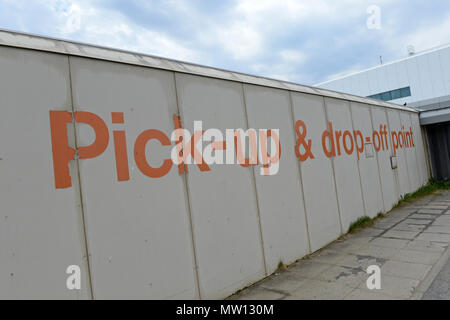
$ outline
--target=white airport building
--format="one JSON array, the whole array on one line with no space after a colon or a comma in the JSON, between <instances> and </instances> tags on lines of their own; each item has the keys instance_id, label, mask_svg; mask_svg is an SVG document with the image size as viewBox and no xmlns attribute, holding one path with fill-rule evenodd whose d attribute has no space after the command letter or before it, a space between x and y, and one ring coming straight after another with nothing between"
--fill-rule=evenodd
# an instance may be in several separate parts
<instances>
[{"instance_id":1,"label":"white airport building","mask_svg":"<svg viewBox=\"0 0 450 320\"><path fill-rule=\"evenodd\" d=\"M325 89L366 97L415 108L421 111L420 120L427 137L428 148L432 165L433 176L438 179L446 180L450 178L450 55L450 44L416 53L412 46L408 47L408 56L398 60L376 66L369 69L354 73L315 85Z\"/></svg>"}]
</instances>

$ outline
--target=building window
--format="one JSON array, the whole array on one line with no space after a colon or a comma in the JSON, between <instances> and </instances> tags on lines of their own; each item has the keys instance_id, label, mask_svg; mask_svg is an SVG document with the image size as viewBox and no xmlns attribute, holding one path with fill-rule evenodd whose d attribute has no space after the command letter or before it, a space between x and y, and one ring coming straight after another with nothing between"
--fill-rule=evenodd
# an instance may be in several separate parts
<instances>
[{"instance_id":1,"label":"building window","mask_svg":"<svg viewBox=\"0 0 450 320\"><path fill-rule=\"evenodd\" d=\"M384 101L388 101L392 100L391 93L392 92L385 92L381 94L381 99Z\"/></svg>"},{"instance_id":2,"label":"building window","mask_svg":"<svg viewBox=\"0 0 450 320\"><path fill-rule=\"evenodd\" d=\"M411 96L411 94L410 87L406 87L406 88L399 89L401 90L401 97L406 97Z\"/></svg>"},{"instance_id":3,"label":"building window","mask_svg":"<svg viewBox=\"0 0 450 320\"><path fill-rule=\"evenodd\" d=\"M402 94L401 89L396 89L398 90L393 90L391 93L392 100L398 99L402 97Z\"/></svg>"},{"instance_id":4,"label":"building window","mask_svg":"<svg viewBox=\"0 0 450 320\"><path fill-rule=\"evenodd\" d=\"M389 101L398 99L411 96L411 92L410 87L404 87L406 88L402 88L385 92L369 96L367 97L370 98L376 99L378 100Z\"/></svg>"}]
</instances>

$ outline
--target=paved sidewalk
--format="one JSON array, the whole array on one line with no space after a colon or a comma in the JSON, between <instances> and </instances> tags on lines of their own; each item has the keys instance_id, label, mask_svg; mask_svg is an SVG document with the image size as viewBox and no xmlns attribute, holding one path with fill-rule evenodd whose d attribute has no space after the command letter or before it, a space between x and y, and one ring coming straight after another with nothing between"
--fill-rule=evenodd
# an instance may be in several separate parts
<instances>
[{"instance_id":1,"label":"paved sidewalk","mask_svg":"<svg viewBox=\"0 0 450 320\"><path fill-rule=\"evenodd\" d=\"M285 271L275 274L232 296L229 299L374 299L421 299L428 290L424 298L432 298L429 290L435 279L449 260L450 248L450 191L440 191L393 210L370 227L336 241L323 249L292 265ZM368 290L366 283L369 276L366 272L368 265L378 265L381 269L381 290ZM440 291L445 291L441 284Z\"/></svg>"},{"instance_id":2,"label":"paved sidewalk","mask_svg":"<svg viewBox=\"0 0 450 320\"><path fill-rule=\"evenodd\" d=\"M449 259L436 277L431 285L425 293L422 298L426 300L450 300L450 259Z\"/></svg>"}]
</instances>

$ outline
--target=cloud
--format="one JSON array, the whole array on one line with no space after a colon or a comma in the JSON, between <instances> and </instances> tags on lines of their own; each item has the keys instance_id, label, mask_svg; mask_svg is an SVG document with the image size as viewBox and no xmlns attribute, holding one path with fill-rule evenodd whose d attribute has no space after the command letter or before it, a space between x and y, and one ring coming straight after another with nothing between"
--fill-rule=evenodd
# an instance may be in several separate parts
<instances>
[{"instance_id":1,"label":"cloud","mask_svg":"<svg viewBox=\"0 0 450 320\"><path fill-rule=\"evenodd\" d=\"M123 49L203 64L221 68L309 84L314 84L339 75L378 64L380 54L386 62L406 55L406 45L413 44L418 51L447 42L450 37L450 3L446 0L433 0L433 6L421 0L237 0L224 1L180 0L153 1L148 0L0 0L0 27ZM370 30L366 27L367 9L372 3L381 7L381 30Z\"/></svg>"},{"instance_id":2,"label":"cloud","mask_svg":"<svg viewBox=\"0 0 450 320\"><path fill-rule=\"evenodd\" d=\"M51 0L45 2L53 14L55 21L54 27L58 36L84 42L134 51L181 60L196 61L201 55L184 45L178 40L172 38L162 32L150 30L136 24L118 11L103 8L96 6L90 1L81 0L77 1L73 0Z\"/></svg>"},{"instance_id":3,"label":"cloud","mask_svg":"<svg viewBox=\"0 0 450 320\"><path fill-rule=\"evenodd\" d=\"M306 59L306 55L302 52L295 50L290 49L286 49L279 52L281 59L287 63L291 63L302 64Z\"/></svg>"},{"instance_id":4,"label":"cloud","mask_svg":"<svg viewBox=\"0 0 450 320\"><path fill-rule=\"evenodd\" d=\"M347 75L355 73L364 69L362 65L358 64L351 66L348 68L339 72L332 74L327 75L323 81L324 82L343 77Z\"/></svg>"},{"instance_id":5,"label":"cloud","mask_svg":"<svg viewBox=\"0 0 450 320\"><path fill-rule=\"evenodd\" d=\"M81 9L77 4L71 3L70 2L69 6L60 13L65 21L65 23L60 29L61 34L66 35L80 30L81 29L82 19L81 21L82 13Z\"/></svg>"},{"instance_id":6,"label":"cloud","mask_svg":"<svg viewBox=\"0 0 450 320\"><path fill-rule=\"evenodd\" d=\"M408 32L404 33L403 37L397 38L397 42L396 40L395 43L388 41L388 45L395 45L403 50L403 53L406 53L406 47L409 45L413 45L417 51L421 51L429 49L440 45L450 43L450 13L442 19L436 19L436 21L431 22L422 28L413 31L409 33Z\"/></svg>"},{"instance_id":7,"label":"cloud","mask_svg":"<svg viewBox=\"0 0 450 320\"><path fill-rule=\"evenodd\" d=\"M213 36L223 48L232 54L233 58L238 60L243 59L250 59L259 53L263 47L263 42L261 34L253 28L243 23L237 22L226 28L218 28Z\"/></svg>"},{"instance_id":8,"label":"cloud","mask_svg":"<svg viewBox=\"0 0 450 320\"><path fill-rule=\"evenodd\" d=\"M293 82L306 79L305 75L302 75L301 70L302 66L307 60L307 56L303 52L295 50L287 49L286 50L282 50L277 53L277 57L272 63L262 64L252 64L250 67L252 73L259 74L263 74L270 78L278 79Z\"/></svg>"}]
</instances>

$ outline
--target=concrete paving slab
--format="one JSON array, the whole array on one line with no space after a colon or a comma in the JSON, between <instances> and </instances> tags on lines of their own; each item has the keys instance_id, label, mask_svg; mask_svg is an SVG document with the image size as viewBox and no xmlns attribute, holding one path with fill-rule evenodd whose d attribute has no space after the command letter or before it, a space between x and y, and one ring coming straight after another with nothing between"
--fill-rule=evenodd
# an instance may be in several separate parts
<instances>
[{"instance_id":1,"label":"concrete paving slab","mask_svg":"<svg viewBox=\"0 0 450 320\"><path fill-rule=\"evenodd\" d=\"M354 237L375 237L381 234L381 233L385 231L381 229L377 229L372 227L368 227L354 234Z\"/></svg>"},{"instance_id":2,"label":"concrete paving slab","mask_svg":"<svg viewBox=\"0 0 450 320\"><path fill-rule=\"evenodd\" d=\"M365 243L363 242L353 242L348 240L346 241L338 241L332 244L328 247L330 250L348 253L355 252L353 251L357 250L362 247Z\"/></svg>"},{"instance_id":3,"label":"concrete paving slab","mask_svg":"<svg viewBox=\"0 0 450 320\"><path fill-rule=\"evenodd\" d=\"M412 215L411 217L405 220L404 219L404 223L411 224L421 225L425 225L429 224L433 222L433 220L431 220L435 217L430 216L430 218L423 217L423 218L419 215Z\"/></svg>"},{"instance_id":4,"label":"concrete paving slab","mask_svg":"<svg viewBox=\"0 0 450 320\"><path fill-rule=\"evenodd\" d=\"M447 205L427 205L422 208L427 209L434 209L438 210L442 212L441 210L445 210L449 208L448 207Z\"/></svg>"},{"instance_id":5,"label":"concrete paving slab","mask_svg":"<svg viewBox=\"0 0 450 320\"><path fill-rule=\"evenodd\" d=\"M424 230L424 233L441 233L450 234L450 227L448 226L441 226L435 225L437 226L430 226Z\"/></svg>"},{"instance_id":6,"label":"concrete paving slab","mask_svg":"<svg viewBox=\"0 0 450 320\"><path fill-rule=\"evenodd\" d=\"M402 299L407 299L411 297L415 289L416 289L420 282L419 280L396 277L382 274L381 281L381 289L376 289L372 290L368 289L366 283L362 283L360 286L361 291L375 292L381 294L392 296Z\"/></svg>"},{"instance_id":7,"label":"concrete paving slab","mask_svg":"<svg viewBox=\"0 0 450 320\"><path fill-rule=\"evenodd\" d=\"M409 205L406 207L404 207L411 210L412 211L416 211L423 208L423 205Z\"/></svg>"},{"instance_id":8,"label":"concrete paving slab","mask_svg":"<svg viewBox=\"0 0 450 320\"><path fill-rule=\"evenodd\" d=\"M291 293L292 294L284 299L291 300L291 299L298 300L316 300L318 299L323 300L338 299L342 299L355 289L344 285L337 285L334 283L330 284L329 282L320 280L310 279L304 283L301 287Z\"/></svg>"},{"instance_id":9,"label":"concrete paving slab","mask_svg":"<svg viewBox=\"0 0 450 320\"><path fill-rule=\"evenodd\" d=\"M339 261L343 259L343 255L341 252L332 250L327 248L311 255L310 257L315 261L333 265L335 265L339 264Z\"/></svg>"},{"instance_id":10,"label":"concrete paving slab","mask_svg":"<svg viewBox=\"0 0 450 320\"><path fill-rule=\"evenodd\" d=\"M382 220L381 220L377 222L373 225L373 228L386 230L391 228L400 223L400 221L388 222L386 222Z\"/></svg>"},{"instance_id":11,"label":"concrete paving slab","mask_svg":"<svg viewBox=\"0 0 450 320\"><path fill-rule=\"evenodd\" d=\"M430 206L439 206L446 207L443 209L447 209L450 205L450 202L441 201L439 202L431 202L427 205Z\"/></svg>"},{"instance_id":12,"label":"concrete paving slab","mask_svg":"<svg viewBox=\"0 0 450 320\"><path fill-rule=\"evenodd\" d=\"M411 214L403 214L405 215L398 214L400 215L392 216L388 216L378 220L377 222L388 223L393 223L393 224L401 222L403 220L409 216Z\"/></svg>"},{"instance_id":13,"label":"concrete paving slab","mask_svg":"<svg viewBox=\"0 0 450 320\"><path fill-rule=\"evenodd\" d=\"M439 258L441 256L441 252L421 252L419 255L416 250L406 250L402 249L397 252L392 258L392 260L407 262L413 263L417 263L429 265L433 265Z\"/></svg>"},{"instance_id":14,"label":"concrete paving slab","mask_svg":"<svg viewBox=\"0 0 450 320\"><path fill-rule=\"evenodd\" d=\"M412 218L413 219L425 219L432 220L436 218L438 216L428 214L424 214L416 213L408 217L408 219Z\"/></svg>"},{"instance_id":15,"label":"concrete paving slab","mask_svg":"<svg viewBox=\"0 0 450 320\"><path fill-rule=\"evenodd\" d=\"M385 233L381 235L381 237L386 238L404 239L411 240L415 238L420 232L421 231L408 231L394 230L390 230Z\"/></svg>"},{"instance_id":16,"label":"concrete paving slab","mask_svg":"<svg viewBox=\"0 0 450 320\"><path fill-rule=\"evenodd\" d=\"M360 255L356 254L354 255L352 254L342 261L341 262L341 266L345 267L358 268L362 268L363 270L367 270L367 267L371 265L376 265L380 266L384 264L387 260L388 259L376 257L368 255Z\"/></svg>"},{"instance_id":17,"label":"concrete paving slab","mask_svg":"<svg viewBox=\"0 0 450 320\"><path fill-rule=\"evenodd\" d=\"M426 205L432 202L434 200L417 200L415 203L414 201L415 205L422 206Z\"/></svg>"},{"instance_id":18,"label":"concrete paving slab","mask_svg":"<svg viewBox=\"0 0 450 320\"><path fill-rule=\"evenodd\" d=\"M438 221L434 221L431 225L432 226L443 226L450 227L450 221L442 220Z\"/></svg>"},{"instance_id":19,"label":"concrete paving slab","mask_svg":"<svg viewBox=\"0 0 450 320\"><path fill-rule=\"evenodd\" d=\"M270 290L260 287L256 288L252 288L251 290L245 290L229 298L231 300L278 300L284 298L285 296L284 294Z\"/></svg>"},{"instance_id":20,"label":"concrete paving slab","mask_svg":"<svg viewBox=\"0 0 450 320\"><path fill-rule=\"evenodd\" d=\"M363 256L365 255L374 257L378 258L389 259L397 253L399 249L386 247L382 247L373 245L366 245L358 250L358 251L353 253L355 254Z\"/></svg>"},{"instance_id":21,"label":"concrete paving slab","mask_svg":"<svg viewBox=\"0 0 450 320\"><path fill-rule=\"evenodd\" d=\"M445 249L449 247L449 243L445 242L443 242L433 241L432 243L441 247Z\"/></svg>"},{"instance_id":22,"label":"concrete paving slab","mask_svg":"<svg viewBox=\"0 0 450 320\"><path fill-rule=\"evenodd\" d=\"M392 230L407 231L415 231L419 232L423 231L426 227L426 225L423 225L409 224L405 222L403 222L399 224L392 228Z\"/></svg>"},{"instance_id":23,"label":"concrete paving slab","mask_svg":"<svg viewBox=\"0 0 450 320\"><path fill-rule=\"evenodd\" d=\"M293 291L300 287L308 278L301 277L298 273L294 272L284 272L279 274L268 277L261 285L262 288L275 290L279 292L288 292Z\"/></svg>"},{"instance_id":24,"label":"concrete paving slab","mask_svg":"<svg viewBox=\"0 0 450 320\"><path fill-rule=\"evenodd\" d=\"M320 273L332 267L333 265L323 263L313 260L309 259L307 260L302 260L288 268L288 272L297 272L299 276L301 276L307 278L313 278L319 274Z\"/></svg>"},{"instance_id":25,"label":"concrete paving slab","mask_svg":"<svg viewBox=\"0 0 450 320\"><path fill-rule=\"evenodd\" d=\"M418 213L421 214L421 213L426 214L440 214L444 211L443 210L433 209L422 209L418 210Z\"/></svg>"},{"instance_id":26,"label":"concrete paving slab","mask_svg":"<svg viewBox=\"0 0 450 320\"><path fill-rule=\"evenodd\" d=\"M371 245L379 246L382 247L395 248L399 249L405 247L409 240L399 239L378 238L377 238L370 242Z\"/></svg>"},{"instance_id":27,"label":"concrete paving slab","mask_svg":"<svg viewBox=\"0 0 450 320\"><path fill-rule=\"evenodd\" d=\"M427 272L431 269L431 266L422 264L390 260L385 263L381 268L382 275L388 275L405 278L409 278L418 280L422 280L426 276Z\"/></svg>"},{"instance_id":28,"label":"concrete paving slab","mask_svg":"<svg viewBox=\"0 0 450 320\"><path fill-rule=\"evenodd\" d=\"M439 222L446 223L450 222L450 217L445 215L444 215L437 217L435 220L436 223L441 223Z\"/></svg>"},{"instance_id":29,"label":"concrete paving slab","mask_svg":"<svg viewBox=\"0 0 450 320\"><path fill-rule=\"evenodd\" d=\"M322 273L318 274L317 279L329 282L334 284L333 285L341 286L341 285L350 287L355 288L359 287L360 283L366 280L367 276L366 270L361 267L349 267L335 266Z\"/></svg>"},{"instance_id":30,"label":"concrete paving slab","mask_svg":"<svg viewBox=\"0 0 450 320\"><path fill-rule=\"evenodd\" d=\"M363 290L358 288L353 291L343 299L348 300L397 300L401 299L399 297L395 297L385 294L381 293L377 291L373 291Z\"/></svg>"},{"instance_id":31,"label":"concrete paving slab","mask_svg":"<svg viewBox=\"0 0 450 320\"><path fill-rule=\"evenodd\" d=\"M445 249L445 248L437 244L430 241L420 240L416 239L407 244L405 248L404 249L419 251L424 252L438 252L442 253Z\"/></svg>"},{"instance_id":32,"label":"concrete paving slab","mask_svg":"<svg viewBox=\"0 0 450 320\"><path fill-rule=\"evenodd\" d=\"M417 238L417 240L421 240L439 242L450 243L450 234L445 234L439 233L441 234L431 233L421 233Z\"/></svg>"},{"instance_id":33,"label":"concrete paving slab","mask_svg":"<svg viewBox=\"0 0 450 320\"><path fill-rule=\"evenodd\" d=\"M356 244L367 244L371 242L375 237L370 237L356 236L352 234L350 234L343 237L342 240Z\"/></svg>"}]
</instances>

